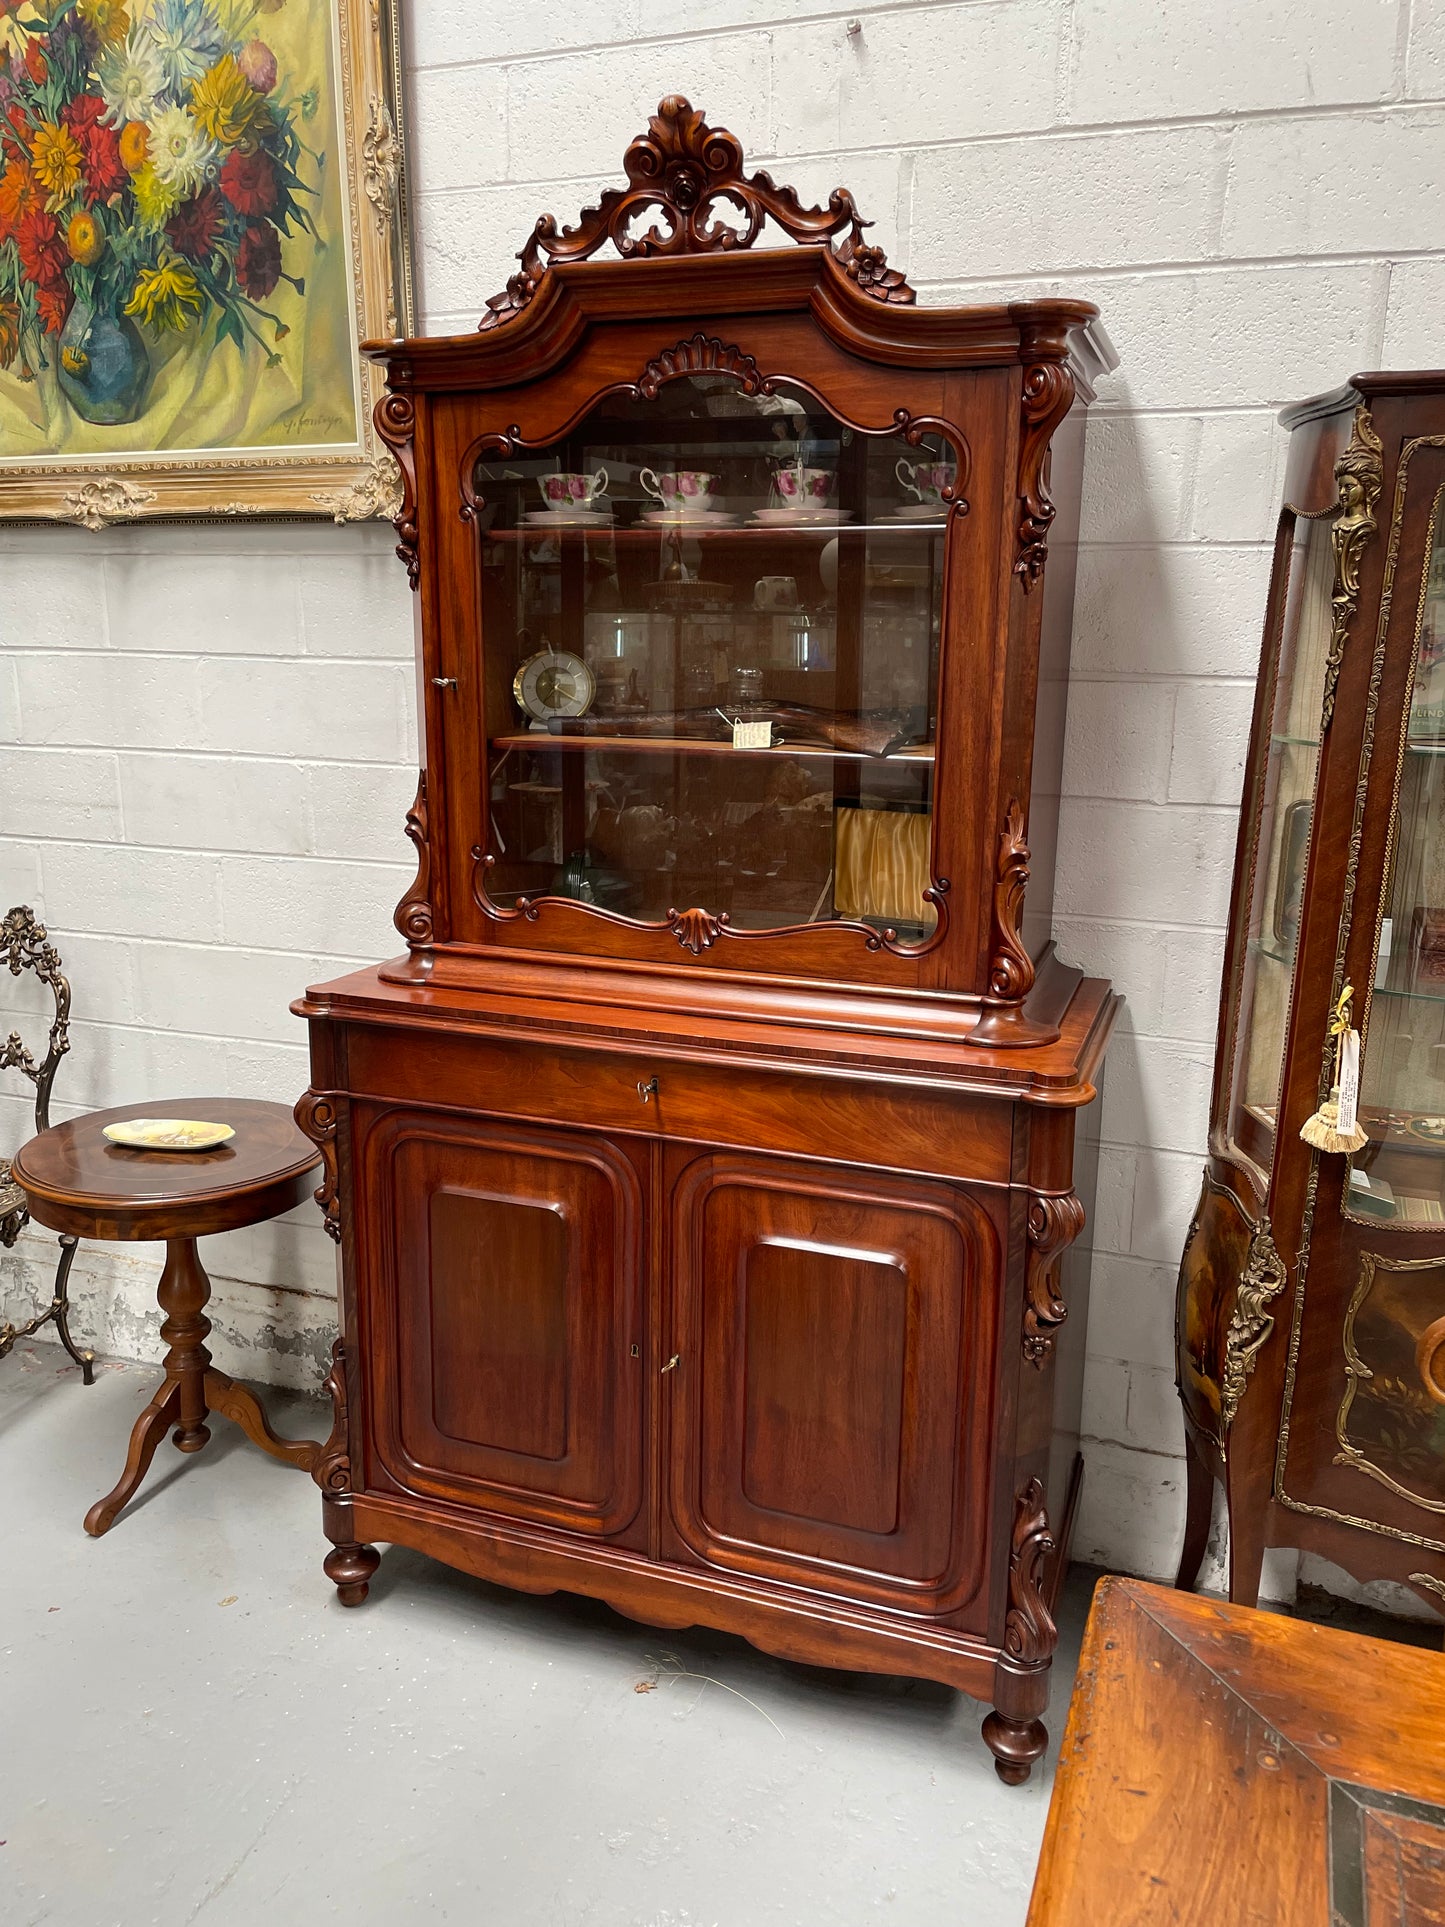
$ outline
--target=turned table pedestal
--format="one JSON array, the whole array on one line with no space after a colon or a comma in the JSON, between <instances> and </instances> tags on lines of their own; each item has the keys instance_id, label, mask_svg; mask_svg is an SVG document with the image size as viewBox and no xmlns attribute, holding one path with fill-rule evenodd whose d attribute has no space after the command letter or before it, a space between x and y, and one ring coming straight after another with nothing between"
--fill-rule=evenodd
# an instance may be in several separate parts
<instances>
[{"instance_id":1,"label":"turned table pedestal","mask_svg":"<svg viewBox=\"0 0 1445 1927\"><path fill-rule=\"evenodd\" d=\"M212 1411L232 1420L261 1450L309 1472L320 1448L318 1441L280 1439L254 1394L214 1366L204 1342L212 1326L204 1314L211 1286L197 1253L196 1239L272 1218L305 1200L320 1157L284 1105L256 1100L187 1098L123 1106L57 1125L27 1142L13 1160L14 1177L26 1192L32 1219L54 1230L98 1241L164 1240L167 1254L158 1289L167 1351L162 1382L134 1425L123 1474L114 1489L90 1508L83 1523L92 1537L105 1533L143 1480L164 1431L174 1424L173 1442L181 1452L200 1452L211 1435L205 1420ZM147 1117L188 1118L232 1126L235 1137L204 1153L142 1151L112 1144L102 1133L108 1122Z\"/></svg>"}]
</instances>

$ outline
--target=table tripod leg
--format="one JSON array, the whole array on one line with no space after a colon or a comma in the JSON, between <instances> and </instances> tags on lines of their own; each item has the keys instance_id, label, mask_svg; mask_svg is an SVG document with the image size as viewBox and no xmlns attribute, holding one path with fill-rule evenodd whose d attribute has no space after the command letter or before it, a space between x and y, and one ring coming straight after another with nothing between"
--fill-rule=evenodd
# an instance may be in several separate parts
<instances>
[{"instance_id":1,"label":"table tripod leg","mask_svg":"<svg viewBox=\"0 0 1445 1927\"><path fill-rule=\"evenodd\" d=\"M132 1430L125 1467L120 1480L112 1491L88 1510L83 1529L94 1538L105 1533L143 1480L159 1443L167 1428L180 1414L181 1389L178 1383L168 1378L139 1416Z\"/></svg>"},{"instance_id":2,"label":"table tripod leg","mask_svg":"<svg viewBox=\"0 0 1445 1927\"><path fill-rule=\"evenodd\" d=\"M320 1441L284 1439L275 1432L263 1407L252 1392L212 1366L205 1375L205 1395L210 1409L234 1422L256 1446L271 1455L309 1472L321 1449Z\"/></svg>"},{"instance_id":3,"label":"table tripod leg","mask_svg":"<svg viewBox=\"0 0 1445 1927\"><path fill-rule=\"evenodd\" d=\"M167 1241L165 1265L158 1288L158 1300L166 1316L159 1333L169 1346L164 1363L168 1379L176 1382L179 1394L179 1423L172 1442L183 1452L201 1451L211 1435L204 1421L207 1414L206 1378L212 1362L204 1342L212 1326L203 1313L210 1296L210 1282L200 1262L193 1238L174 1238Z\"/></svg>"}]
</instances>

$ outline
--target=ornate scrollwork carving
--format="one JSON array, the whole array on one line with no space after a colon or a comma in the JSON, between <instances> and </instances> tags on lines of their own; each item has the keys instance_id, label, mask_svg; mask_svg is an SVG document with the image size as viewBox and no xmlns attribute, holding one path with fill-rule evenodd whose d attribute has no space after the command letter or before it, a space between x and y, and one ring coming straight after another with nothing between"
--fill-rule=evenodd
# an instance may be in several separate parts
<instances>
[{"instance_id":1,"label":"ornate scrollwork carving","mask_svg":"<svg viewBox=\"0 0 1445 1927\"><path fill-rule=\"evenodd\" d=\"M544 907L567 905L620 927L636 931L669 931L683 948L696 957L721 938L762 942L814 934L819 930L852 932L862 936L867 951L886 950L899 957L917 957L932 951L943 939L947 928L949 879L939 878L922 893L923 900L936 908L938 920L932 932L919 944L901 942L894 927L881 931L854 919L815 924L779 926L755 930L733 927L727 913L715 914L697 907L680 912L672 908L663 921L640 920L573 899L519 896L511 907L497 904L488 892L487 881L497 859L478 844L471 849L473 900L492 922L537 921Z\"/></svg>"},{"instance_id":2,"label":"ornate scrollwork carving","mask_svg":"<svg viewBox=\"0 0 1445 1927\"><path fill-rule=\"evenodd\" d=\"M528 306L552 263L585 260L610 241L624 259L728 251L751 247L768 216L799 243L830 246L835 262L866 296L885 303L908 306L917 298L901 273L889 268L881 250L862 241L866 226L846 189L835 189L826 208L804 208L793 188L776 185L765 171L745 175L742 145L729 131L709 128L683 96L664 97L647 131L628 146L623 163L629 186L605 190L596 206L582 211L576 226L559 231L555 216L542 214L518 258L522 270L511 277L504 292L489 299L480 328L493 329ZM639 215L652 215L652 224L640 235L628 231ZM741 216L742 227L734 227L720 216L726 206Z\"/></svg>"},{"instance_id":3,"label":"ornate scrollwork carving","mask_svg":"<svg viewBox=\"0 0 1445 1927\"><path fill-rule=\"evenodd\" d=\"M362 142L362 180L364 191L373 209L377 234L385 240L394 219L400 180L400 151L393 120L387 102L378 96L371 101L367 129Z\"/></svg>"},{"instance_id":4,"label":"ornate scrollwork carving","mask_svg":"<svg viewBox=\"0 0 1445 1927\"><path fill-rule=\"evenodd\" d=\"M156 500L156 492L112 475L89 481L64 496L63 505L68 517L92 532L100 532L114 522L134 519Z\"/></svg>"},{"instance_id":5,"label":"ornate scrollwork carving","mask_svg":"<svg viewBox=\"0 0 1445 1927\"><path fill-rule=\"evenodd\" d=\"M695 335L660 353L647 363L635 386L637 396L650 401L656 399L660 388L665 382L684 375L703 373L725 373L737 376L743 393L752 395L773 393L774 382L763 376L754 358L737 347L698 331Z\"/></svg>"},{"instance_id":6,"label":"ornate scrollwork carving","mask_svg":"<svg viewBox=\"0 0 1445 1927\"><path fill-rule=\"evenodd\" d=\"M1336 690L1350 623L1358 605L1360 557L1378 528L1375 512L1383 484L1383 448L1366 405L1360 404L1355 412L1350 442L1334 467L1340 509L1331 531L1335 568L1330 642L1327 653L1321 727L1327 728L1332 718Z\"/></svg>"},{"instance_id":7,"label":"ornate scrollwork carving","mask_svg":"<svg viewBox=\"0 0 1445 1927\"><path fill-rule=\"evenodd\" d=\"M294 1112L298 1128L320 1148L323 1165L323 1180L313 1193L316 1204L322 1209L325 1231L335 1242L340 1242L341 1234L337 1137L340 1115L338 1107L341 1098L335 1093L308 1091L297 1102Z\"/></svg>"},{"instance_id":8,"label":"ornate scrollwork carving","mask_svg":"<svg viewBox=\"0 0 1445 1927\"><path fill-rule=\"evenodd\" d=\"M1226 1433L1233 1422L1258 1355L1274 1328L1275 1320L1268 1307L1286 1286L1287 1272L1273 1239L1269 1216L1264 1215L1254 1228L1225 1338L1225 1355L1220 1392L1221 1430Z\"/></svg>"},{"instance_id":9,"label":"ornate scrollwork carving","mask_svg":"<svg viewBox=\"0 0 1445 1927\"><path fill-rule=\"evenodd\" d=\"M420 574L418 514L413 436L415 427L415 402L409 393L387 390L378 401L373 418L378 433L392 451L400 471L401 489L400 505L392 519L399 539L396 552L406 568L409 584L414 591L418 588Z\"/></svg>"},{"instance_id":10,"label":"ornate scrollwork carving","mask_svg":"<svg viewBox=\"0 0 1445 1927\"><path fill-rule=\"evenodd\" d=\"M325 1494L334 1499L350 1497L351 1473L349 1454L345 1351L344 1343L339 1337L333 1345L331 1366L325 1381L325 1390L330 1394L333 1408L333 1422L328 1436L312 1466L312 1477Z\"/></svg>"},{"instance_id":11,"label":"ornate scrollwork carving","mask_svg":"<svg viewBox=\"0 0 1445 1927\"><path fill-rule=\"evenodd\" d=\"M412 949L430 944L433 936L433 915L430 900L431 861L428 828L426 776L424 769L419 771L416 798L405 819L405 833L416 849L418 866L414 881L397 906L394 916L394 925Z\"/></svg>"},{"instance_id":12,"label":"ornate scrollwork carving","mask_svg":"<svg viewBox=\"0 0 1445 1927\"><path fill-rule=\"evenodd\" d=\"M1072 1193L1065 1195L1036 1195L1030 1198L1027 1217L1028 1244L1024 1322L1023 1355L1030 1364L1041 1369L1055 1348L1051 1333L1067 1319L1068 1307L1057 1291L1063 1254L1084 1229L1085 1213L1081 1201Z\"/></svg>"},{"instance_id":13,"label":"ornate scrollwork carving","mask_svg":"<svg viewBox=\"0 0 1445 1927\"><path fill-rule=\"evenodd\" d=\"M1010 1002L1021 1002L1033 987L1036 969L1020 935L1024 901L1029 877L1030 852L1025 835L1025 822L1021 805L1016 798L1010 801L999 843L994 894L994 927L988 986L992 997Z\"/></svg>"},{"instance_id":14,"label":"ornate scrollwork carving","mask_svg":"<svg viewBox=\"0 0 1445 1927\"><path fill-rule=\"evenodd\" d=\"M313 492L310 499L339 525L366 519L394 520L401 511L403 493L401 476L397 463L390 455L382 453L347 487L333 491Z\"/></svg>"},{"instance_id":15,"label":"ornate scrollwork carving","mask_svg":"<svg viewBox=\"0 0 1445 1927\"><path fill-rule=\"evenodd\" d=\"M1057 1630L1043 1592L1044 1563L1056 1550L1045 1506L1043 1485L1037 1477L1017 1497L1009 1571L1009 1607L1005 1619L1004 1650L1013 1658L1028 1665L1047 1661L1057 1645Z\"/></svg>"},{"instance_id":16,"label":"ornate scrollwork carving","mask_svg":"<svg viewBox=\"0 0 1445 1927\"><path fill-rule=\"evenodd\" d=\"M1047 536L1057 511L1047 489L1048 452L1052 435L1074 401L1075 383L1069 368L1059 360L1033 362L1025 367L1022 388L1023 435L1020 456L1018 493L1022 511L1018 525L1018 553L1014 566L1026 592L1032 591L1043 575L1046 560Z\"/></svg>"},{"instance_id":17,"label":"ornate scrollwork carving","mask_svg":"<svg viewBox=\"0 0 1445 1927\"><path fill-rule=\"evenodd\" d=\"M723 930L724 920L703 909L695 907L681 912L670 908L666 917L666 925L676 938L680 946L695 956L712 947Z\"/></svg>"}]
</instances>

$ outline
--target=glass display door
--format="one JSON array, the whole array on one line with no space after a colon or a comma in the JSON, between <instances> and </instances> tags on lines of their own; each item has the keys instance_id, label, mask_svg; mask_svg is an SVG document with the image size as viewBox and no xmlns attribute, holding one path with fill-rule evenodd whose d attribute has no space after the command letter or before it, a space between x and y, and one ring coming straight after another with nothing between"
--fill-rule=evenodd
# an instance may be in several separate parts
<instances>
[{"instance_id":1,"label":"glass display door","mask_svg":"<svg viewBox=\"0 0 1445 1927\"><path fill-rule=\"evenodd\" d=\"M561 442L545 449L482 455L471 482L480 549L488 792L485 798L486 899L503 912L525 899L563 898L647 924L695 905L743 930L780 929L842 919L892 930L901 944L926 942L937 918L929 900L945 539L957 455L943 437L863 434L841 424L804 388L781 383L756 395L731 374L673 378L650 400L629 389L602 398Z\"/></svg>"}]
</instances>

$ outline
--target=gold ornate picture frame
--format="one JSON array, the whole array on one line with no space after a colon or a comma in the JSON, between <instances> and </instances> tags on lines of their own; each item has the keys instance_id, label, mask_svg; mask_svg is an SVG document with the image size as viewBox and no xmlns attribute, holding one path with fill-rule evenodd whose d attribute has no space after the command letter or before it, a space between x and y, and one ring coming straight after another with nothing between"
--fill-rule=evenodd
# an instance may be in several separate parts
<instances>
[{"instance_id":1,"label":"gold ornate picture frame","mask_svg":"<svg viewBox=\"0 0 1445 1927\"><path fill-rule=\"evenodd\" d=\"M65 521L94 529L146 517L309 515L344 521L394 515L401 499L398 472L372 421L384 374L358 354L359 341L415 331L401 100L400 0L21 0L0 10L0 519Z\"/></svg>"}]
</instances>

